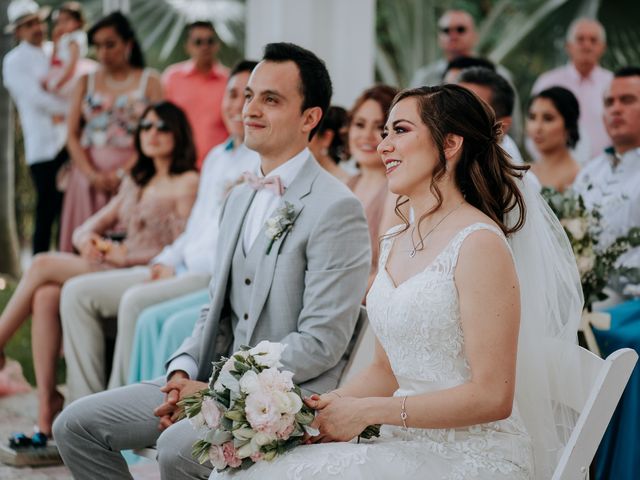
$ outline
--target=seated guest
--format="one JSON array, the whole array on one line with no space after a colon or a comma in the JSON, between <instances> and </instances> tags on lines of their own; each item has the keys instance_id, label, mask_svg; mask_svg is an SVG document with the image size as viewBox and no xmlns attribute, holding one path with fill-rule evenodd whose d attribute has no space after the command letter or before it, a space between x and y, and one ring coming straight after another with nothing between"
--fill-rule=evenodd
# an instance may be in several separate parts
<instances>
[{"instance_id":1,"label":"seated guest","mask_svg":"<svg viewBox=\"0 0 640 480\"><path fill-rule=\"evenodd\" d=\"M493 71L497 70L495 66L491 61L480 57L462 56L454 59L449 62L443 75L442 82L445 83L455 83L458 76L463 69L474 67L482 67Z\"/></svg>"},{"instance_id":2,"label":"seated guest","mask_svg":"<svg viewBox=\"0 0 640 480\"><path fill-rule=\"evenodd\" d=\"M397 219L394 212L397 196L389 192L387 184L386 168L378 153L377 148L382 139L382 132L391 103L397 92L396 88L385 85L377 85L364 91L357 99L349 112L347 137L349 152L359 168L359 173L353 176L347 181L347 185L362 203L365 210L371 239L372 255L372 266L369 281L370 286L377 272L377 267L380 237L396 223Z\"/></svg>"},{"instance_id":3,"label":"seated guest","mask_svg":"<svg viewBox=\"0 0 640 480\"><path fill-rule=\"evenodd\" d=\"M604 96L604 124L613 146L588 163L579 174L574 186L583 196L587 207L598 205L602 216L603 231L600 237L600 246L607 247L617 236L626 235L631 227L640 227L640 122L640 67L627 67L617 71ZM630 379L613 418L604 436L595 459L595 478L630 478L630 472L640 472L640 458L637 454L638 448L638 427L640 420L638 400L640 396L640 370L636 368ZM632 348L640 352L640 300L636 298L609 309L611 324L608 330L593 329L603 358L620 348ZM635 248L620 257L619 261L624 267L640 268L640 248ZM620 301L619 295L630 289L625 278L612 278L609 285L615 293L607 302ZM637 293L638 285L633 286Z\"/></svg>"},{"instance_id":4,"label":"seated guest","mask_svg":"<svg viewBox=\"0 0 640 480\"><path fill-rule=\"evenodd\" d=\"M458 76L456 83L472 91L493 108L497 121L502 124L502 136L500 141L500 145L507 153L515 164L524 164L523 159L514 140L508 134L512 124L515 99L515 92L513 88L506 79L497 73L489 69L482 67L474 67L463 70Z\"/></svg>"},{"instance_id":5,"label":"seated guest","mask_svg":"<svg viewBox=\"0 0 640 480\"><path fill-rule=\"evenodd\" d=\"M62 409L63 399L55 384L56 361L60 351L62 332L58 315L61 286L71 278L85 273L145 264L182 232L195 198L198 176L195 170L195 152L192 145L191 132L185 116L179 108L167 102L161 102L146 108L135 136L135 143L138 159L131 172L131 177L125 177L120 191L109 203L74 231L73 242L80 254L58 253L38 254L23 277L0 318L0 369L6 362L1 350L21 324L32 314L32 336L39 401L38 427L42 433L50 436L53 417ZM121 242L109 239L109 234L120 237L125 236Z\"/></svg>"},{"instance_id":6,"label":"seated guest","mask_svg":"<svg viewBox=\"0 0 640 480\"><path fill-rule=\"evenodd\" d=\"M578 120L580 116L580 108L576 98L570 91L562 87L552 87L542 91L533 97L529 104L526 126L527 136L533 141L541 155L540 159L532 165L531 169L542 186L551 187L559 191L563 191L572 185L579 171L580 166L571 153L580 137L578 129Z\"/></svg>"},{"instance_id":7,"label":"seated guest","mask_svg":"<svg viewBox=\"0 0 640 480\"><path fill-rule=\"evenodd\" d=\"M255 62L244 61L239 63L232 73L225 91L222 107L224 120L232 135L230 139L210 152L204 166L197 199L184 234L152 260L150 266L93 273L70 282L63 290L61 312L65 335L65 353L67 360L67 385L72 399L125 384L127 379L136 322L140 314L148 306L203 289L208 285L215 261L214 254L218 233L217 217L228 190L240 181L243 171L258 169L259 161L257 154L243 145L242 107L244 100L244 89ZM116 316L118 320L116 343L110 379L105 378L104 333L101 326L105 320Z\"/></svg>"},{"instance_id":8,"label":"seated guest","mask_svg":"<svg viewBox=\"0 0 640 480\"><path fill-rule=\"evenodd\" d=\"M600 237L600 247L606 247L618 237L627 234L630 227L640 227L640 140L640 67L626 67L617 71L604 97L604 124L612 142L612 147L606 149L604 153L590 162L578 175L574 187L583 196L587 209L597 205L602 215L603 232ZM622 264L629 267L640 267L640 248L636 248L620 257ZM617 285L617 289L620 294L624 285Z\"/></svg>"},{"instance_id":9,"label":"seated guest","mask_svg":"<svg viewBox=\"0 0 640 480\"><path fill-rule=\"evenodd\" d=\"M567 64L544 73L535 81L531 94L535 94L552 86L561 86L571 91L576 97L580 106L580 124L581 140L577 146L574 156L583 165L600 154L604 148L610 146L611 142L602 121L603 107L601 100L613 76L612 72L601 67L599 63L606 49L606 33L601 23L594 19L584 18L578 18L568 28L565 49L570 60Z\"/></svg>"},{"instance_id":10,"label":"seated guest","mask_svg":"<svg viewBox=\"0 0 640 480\"><path fill-rule=\"evenodd\" d=\"M344 130L347 124L347 113L344 108L337 106L331 106L317 133L309 144L309 148L320 165L326 170L340 180L346 183L351 175L338 164L345 159L345 134Z\"/></svg>"}]
</instances>

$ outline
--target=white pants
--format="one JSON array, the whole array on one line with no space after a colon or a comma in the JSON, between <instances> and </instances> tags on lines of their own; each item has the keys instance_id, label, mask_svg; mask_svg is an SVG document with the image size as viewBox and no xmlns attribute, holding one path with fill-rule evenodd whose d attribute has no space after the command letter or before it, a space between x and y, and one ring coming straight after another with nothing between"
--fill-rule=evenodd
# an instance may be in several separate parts
<instances>
[{"instance_id":1,"label":"white pants","mask_svg":"<svg viewBox=\"0 0 640 480\"><path fill-rule=\"evenodd\" d=\"M111 376L108 383L109 389L126 384L136 321L143 310L149 306L207 287L210 277L204 274L185 274L165 280L149 281L151 270L147 267L134 267L92 273L78 276L66 282L62 291L60 308L63 330L65 356L67 367L68 400L72 401L83 396L104 390L107 385L105 374L105 323L117 316L117 334Z\"/></svg>"}]
</instances>

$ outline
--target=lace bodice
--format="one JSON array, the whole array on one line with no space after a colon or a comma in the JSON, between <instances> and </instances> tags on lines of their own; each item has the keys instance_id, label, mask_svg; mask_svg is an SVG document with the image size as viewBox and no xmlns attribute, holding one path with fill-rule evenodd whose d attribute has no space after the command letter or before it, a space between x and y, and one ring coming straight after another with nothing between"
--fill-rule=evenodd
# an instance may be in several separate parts
<instances>
[{"instance_id":1,"label":"lace bodice","mask_svg":"<svg viewBox=\"0 0 640 480\"><path fill-rule=\"evenodd\" d=\"M463 335L461 327L458 297L454 276L460 249L465 239L474 232L480 230L489 230L504 238L502 232L493 226L476 222L457 233L426 269L396 286L387 271L386 262L395 238L386 238L381 244L379 273L370 290L367 300L368 314L373 329L384 347L396 376L411 382L436 382L438 389L464 383L469 377L469 369L463 354Z\"/></svg>"}]
</instances>

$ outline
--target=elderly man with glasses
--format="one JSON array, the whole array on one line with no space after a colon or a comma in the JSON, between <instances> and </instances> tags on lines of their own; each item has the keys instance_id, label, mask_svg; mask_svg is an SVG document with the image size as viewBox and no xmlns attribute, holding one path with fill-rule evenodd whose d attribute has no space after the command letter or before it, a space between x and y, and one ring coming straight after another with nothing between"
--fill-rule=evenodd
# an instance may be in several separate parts
<instances>
[{"instance_id":1,"label":"elderly man with glasses","mask_svg":"<svg viewBox=\"0 0 640 480\"><path fill-rule=\"evenodd\" d=\"M196 21L187 26L186 50L191 59L167 67L163 75L163 86L166 98L184 109L193 130L197 156L197 167L201 168L204 158L212 148L227 139L228 133L222 120L221 105L228 78L228 70L218 63L217 54L220 44L212 23L207 21Z\"/></svg>"}]
</instances>

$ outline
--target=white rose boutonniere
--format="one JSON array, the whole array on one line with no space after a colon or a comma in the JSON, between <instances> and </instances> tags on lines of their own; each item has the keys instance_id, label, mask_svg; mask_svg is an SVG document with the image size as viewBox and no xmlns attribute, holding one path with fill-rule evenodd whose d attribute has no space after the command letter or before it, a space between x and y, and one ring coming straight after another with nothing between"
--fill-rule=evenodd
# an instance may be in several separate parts
<instances>
[{"instance_id":1,"label":"white rose boutonniere","mask_svg":"<svg viewBox=\"0 0 640 480\"><path fill-rule=\"evenodd\" d=\"M265 226L266 227L265 234L270 240L266 253L268 255L269 255L273 245L277 239L279 239L285 233L289 231L293 226L295 215L295 210L293 205L285 200L283 207L282 206L275 211L275 215L267 220Z\"/></svg>"}]
</instances>

